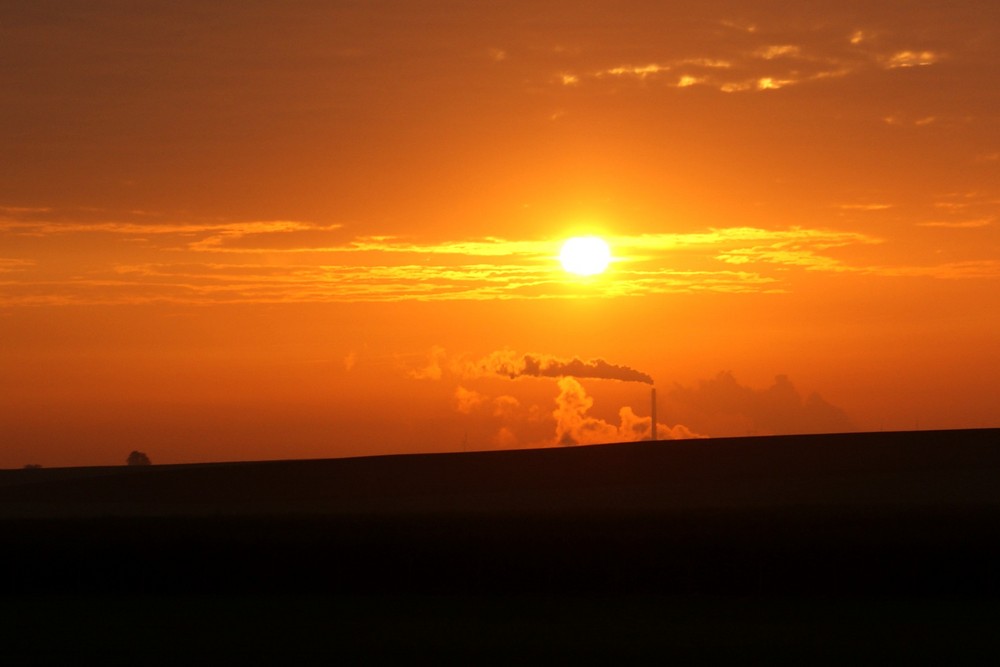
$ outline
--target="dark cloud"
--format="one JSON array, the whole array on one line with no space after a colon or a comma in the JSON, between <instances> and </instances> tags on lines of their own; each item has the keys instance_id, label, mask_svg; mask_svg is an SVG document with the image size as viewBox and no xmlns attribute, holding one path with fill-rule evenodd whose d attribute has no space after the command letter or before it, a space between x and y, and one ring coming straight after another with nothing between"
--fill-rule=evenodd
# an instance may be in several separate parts
<instances>
[{"instance_id":1,"label":"dark cloud","mask_svg":"<svg viewBox=\"0 0 1000 667\"><path fill-rule=\"evenodd\" d=\"M665 414L699 432L717 436L733 436L833 432L854 431L855 426L843 410L829 403L816 393L803 397L786 375L778 375L771 386L758 390L740 384L730 372L722 372L712 379L699 382L696 387L690 388L677 385L665 392Z\"/></svg>"}]
</instances>

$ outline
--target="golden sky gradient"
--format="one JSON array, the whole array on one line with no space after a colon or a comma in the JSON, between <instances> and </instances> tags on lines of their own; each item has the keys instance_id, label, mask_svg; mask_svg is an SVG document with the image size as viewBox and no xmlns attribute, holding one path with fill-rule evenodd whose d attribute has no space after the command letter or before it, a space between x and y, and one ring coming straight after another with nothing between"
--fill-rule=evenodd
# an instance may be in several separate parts
<instances>
[{"instance_id":1,"label":"golden sky gradient","mask_svg":"<svg viewBox=\"0 0 1000 667\"><path fill-rule=\"evenodd\" d=\"M7 0L0 13L0 467L121 463L137 447L156 462L313 457L554 445L649 437L649 382L613 369L627 369L656 381L661 438L819 431L1000 426L1000 7L994 2L504 2L58 2ZM615 256L606 273L584 279L563 272L557 258L564 239L584 233L603 237Z\"/></svg>"}]
</instances>

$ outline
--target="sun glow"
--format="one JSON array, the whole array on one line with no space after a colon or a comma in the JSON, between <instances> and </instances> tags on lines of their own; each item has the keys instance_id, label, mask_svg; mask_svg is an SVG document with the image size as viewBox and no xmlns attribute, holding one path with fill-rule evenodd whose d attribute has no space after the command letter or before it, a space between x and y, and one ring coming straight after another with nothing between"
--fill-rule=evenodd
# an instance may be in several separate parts
<instances>
[{"instance_id":1,"label":"sun glow","mask_svg":"<svg viewBox=\"0 0 1000 667\"><path fill-rule=\"evenodd\" d=\"M582 276L589 276L603 273L606 269L611 260L611 251L607 243L598 237L588 236L570 238L562 246L559 259L565 271Z\"/></svg>"}]
</instances>

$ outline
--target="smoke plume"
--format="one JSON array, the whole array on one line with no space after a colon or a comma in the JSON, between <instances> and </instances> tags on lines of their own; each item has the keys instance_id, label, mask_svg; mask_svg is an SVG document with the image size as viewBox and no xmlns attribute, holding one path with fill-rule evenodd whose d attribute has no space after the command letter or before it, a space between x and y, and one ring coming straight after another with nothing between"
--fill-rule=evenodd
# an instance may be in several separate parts
<instances>
[{"instance_id":1,"label":"smoke plume","mask_svg":"<svg viewBox=\"0 0 1000 667\"><path fill-rule=\"evenodd\" d=\"M529 354L520 355L508 350L503 350L491 354L474 363L467 370L471 376L496 375L514 379L520 377L547 377L556 378L567 377L605 379L653 384L653 380L650 375L626 366L612 364L602 359L585 361L578 358L567 360L545 355Z\"/></svg>"}]
</instances>

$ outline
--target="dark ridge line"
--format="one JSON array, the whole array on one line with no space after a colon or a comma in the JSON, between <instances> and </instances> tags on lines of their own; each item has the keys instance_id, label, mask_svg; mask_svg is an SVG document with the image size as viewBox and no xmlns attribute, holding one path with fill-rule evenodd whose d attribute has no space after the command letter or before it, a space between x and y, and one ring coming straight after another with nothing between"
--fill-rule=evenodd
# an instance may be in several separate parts
<instances>
[{"instance_id":1,"label":"dark ridge line","mask_svg":"<svg viewBox=\"0 0 1000 667\"><path fill-rule=\"evenodd\" d=\"M793 441L808 440L815 442L834 440L878 439L918 436L922 438L937 435L954 436L958 434L993 434L1000 438L1000 427L983 427L985 428L844 432L766 435L728 436L722 437L649 440L510 449L377 454L336 457L236 460L169 463L144 466L111 465L42 467L38 469L0 468L0 484L3 484L3 477L13 475L47 475L51 473L67 472L120 473L132 473L199 468L216 468L287 464L329 463L346 461L359 462L394 460L410 460L520 456L541 453L583 451L594 452L606 449L643 448L694 444L705 447L735 445L740 447L763 443L786 445ZM796 443L796 447L810 443Z\"/></svg>"}]
</instances>

